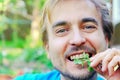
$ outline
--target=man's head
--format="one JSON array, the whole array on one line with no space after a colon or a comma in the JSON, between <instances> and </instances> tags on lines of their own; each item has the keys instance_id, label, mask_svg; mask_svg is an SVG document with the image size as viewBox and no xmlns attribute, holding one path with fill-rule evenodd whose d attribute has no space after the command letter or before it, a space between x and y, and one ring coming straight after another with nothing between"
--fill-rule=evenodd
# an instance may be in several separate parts
<instances>
[{"instance_id":1,"label":"man's head","mask_svg":"<svg viewBox=\"0 0 120 80\"><path fill-rule=\"evenodd\" d=\"M62 73L64 77L75 79L88 80L87 78L91 78L94 74L96 72L89 72L87 69L88 65L86 64L83 66L74 64L73 60L71 58L79 57L83 52L84 52L88 53L90 57L95 55L95 54L100 52L103 51L108 48L109 41L111 40L111 35L112 37L113 29L109 18L109 14L104 4L102 4L101 0L49 0L47 5L44 11L42 22L43 40L44 45L53 64L55 68L56 68Z\"/></svg>"},{"instance_id":2,"label":"man's head","mask_svg":"<svg viewBox=\"0 0 120 80\"><path fill-rule=\"evenodd\" d=\"M105 1L99 0L91 0L89 1L93 2L98 11L100 11L102 21L102 25L105 37L106 36L107 36L109 41L111 40L113 32L113 26L112 25L110 13L107 7L104 2ZM46 27L50 25L48 25L50 22L50 17L52 14L51 13L52 9L56 6L57 3L60 3L58 2L63 0L48 0L48 2L47 2L43 11L43 14L41 20L42 36L43 34L42 39L44 44L46 44L47 41L48 43L48 35Z\"/></svg>"}]
</instances>

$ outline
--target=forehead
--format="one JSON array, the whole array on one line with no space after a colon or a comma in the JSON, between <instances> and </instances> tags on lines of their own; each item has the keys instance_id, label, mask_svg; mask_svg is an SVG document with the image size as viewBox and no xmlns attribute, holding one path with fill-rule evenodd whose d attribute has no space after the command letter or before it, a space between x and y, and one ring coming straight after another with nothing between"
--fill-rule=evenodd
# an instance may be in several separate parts
<instances>
[{"instance_id":1,"label":"forehead","mask_svg":"<svg viewBox=\"0 0 120 80\"><path fill-rule=\"evenodd\" d=\"M79 18L80 17L86 17L84 16L88 17L87 16L91 17L95 16L94 17L98 16L98 12L97 9L93 3L93 2L90 1L92 0L60 0L56 3L55 7L51 10L51 20L53 21L59 19L64 19L75 18L75 16ZM89 15L88 13L89 11Z\"/></svg>"},{"instance_id":2,"label":"forehead","mask_svg":"<svg viewBox=\"0 0 120 80\"><path fill-rule=\"evenodd\" d=\"M56 6L59 6L57 7L61 6L65 7L70 5L71 6L76 6L74 5L79 6L84 6L82 5L87 6L93 6L94 5L93 2L95 1L89 0L58 0L54 3L56 3Z\"/></svg>"}]
</instances>

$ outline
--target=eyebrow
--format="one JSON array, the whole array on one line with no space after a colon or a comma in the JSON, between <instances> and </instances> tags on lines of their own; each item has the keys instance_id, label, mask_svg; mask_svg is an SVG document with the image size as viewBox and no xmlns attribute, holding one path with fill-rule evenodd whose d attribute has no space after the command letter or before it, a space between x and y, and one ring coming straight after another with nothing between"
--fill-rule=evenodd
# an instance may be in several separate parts
<instances>
[{"instance_id":1,"label":"eyebrow","mask_svg":"<svg viewBox=\"0 0 120 80\"><path fill-rule=\"evenodd\" d=\"M58 26L67 25L67 22L65 21L58 21L60 22L55 22L57 23L53 24L52 28L54 28Z\"/></svg>"},{"instance_id":2,"label":"eyebrow","mask_svg":"<svg viewBox=\"0 0 120 80\"><path fill-rule=\"evenodd\" d=\"M81 22L84 23L88 22L92 22L97 25L98 25L98 22L93 18L83 18ZM58 21L60 22L55 22L57 23L53 24L52 28L54 28L58 26L61 26L69 24L65 21Z\"/></svg>"},{"instance_id":3,"label":"eyebrow","mask_svg":"<svg viewBox=\"0 0 120 80\"><path fill-rule=\"evenodd\" d=\"M98 22L93 18L83 18L81 22L83 23L88 22L92 22L96 24L97 26L98 24Z\"/></svg>"}]
</instances>

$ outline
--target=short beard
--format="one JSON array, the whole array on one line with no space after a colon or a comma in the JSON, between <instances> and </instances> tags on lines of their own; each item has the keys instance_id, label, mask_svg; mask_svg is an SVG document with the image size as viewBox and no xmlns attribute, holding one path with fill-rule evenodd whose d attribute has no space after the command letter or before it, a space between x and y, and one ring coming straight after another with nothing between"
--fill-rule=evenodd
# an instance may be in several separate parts
<instances>
[{"instance_id":1,"label":"short beard","mask_svg":"<svg viewBox=\"0 0 120 80\"><path fill-rule=\"evenodd\" d=\"M62 70L60 70L56 68L54 69L58 70L61 74L61 75L65 77L66 79L67 80L97 80L97 72L95 71L89 72L91 73L87 76L80 77L82 76L76 77L74 76L66 72L67 73L60 71Z\"/></svg>"}]
</instances>

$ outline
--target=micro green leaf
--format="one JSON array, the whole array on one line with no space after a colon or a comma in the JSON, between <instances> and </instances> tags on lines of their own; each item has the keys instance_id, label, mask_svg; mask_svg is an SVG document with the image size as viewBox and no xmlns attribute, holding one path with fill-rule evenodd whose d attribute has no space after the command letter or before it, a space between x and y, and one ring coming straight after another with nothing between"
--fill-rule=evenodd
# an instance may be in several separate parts
<instances>
[{"instance_id":1,"label":"micro green leaf","mask_svg":"<svg viewBox=\"0 0 120 80\"><path fill-rule=\"evenodd\" d=\"M90 60L89 55L84 52L83 53L80 58L75 58L74 61L75 64L81 64L83 66L86 61L88 65L88 70L91 71L93 71L93 69L94 68L90 67L90 62L91 64Z\"/></svg>"}]
</instances>

